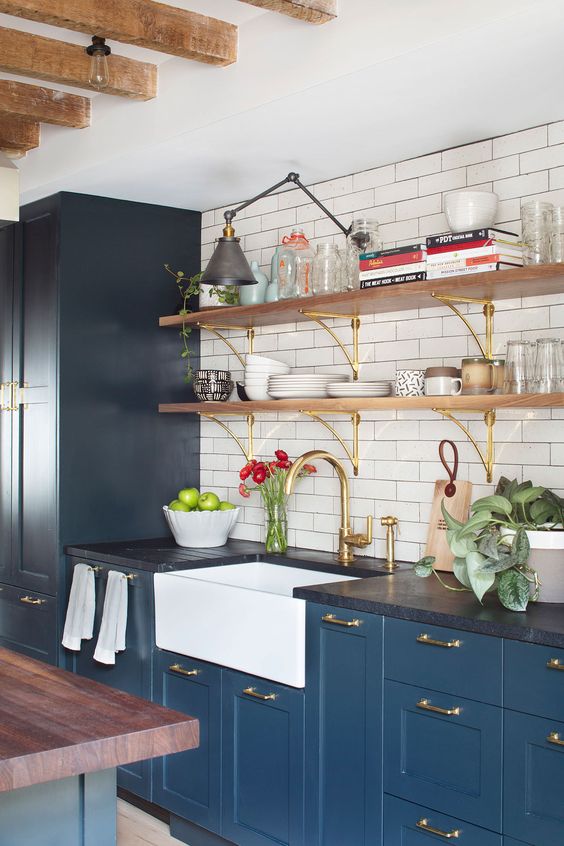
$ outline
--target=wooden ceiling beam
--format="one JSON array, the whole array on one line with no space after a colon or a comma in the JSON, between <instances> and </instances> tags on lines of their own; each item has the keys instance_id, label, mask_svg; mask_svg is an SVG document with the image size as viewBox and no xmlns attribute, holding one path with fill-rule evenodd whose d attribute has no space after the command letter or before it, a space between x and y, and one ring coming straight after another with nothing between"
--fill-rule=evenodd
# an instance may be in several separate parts
<instances>
[{"instance_id":1,"label":"wooden ceiling beam","mask_svg":"<svg viewBox=\"0 0 564 846\"><path fill-rule=\"evenodd\" d=\"M196 13L148 0L48 0L0 0L0 12L122 42L205 63L223 66L235 62L237 58L238 30L235 25Z\"/></svg>"},{"instance_id":2,"label":"wooden ceiling beam","mask_svg":"<svg viewBox=\"0 0 564 846\"><path fill-rule=\"evenodd\" d=\"M300 20L316 24L321 24L329 22L337 17L337 0L242 0L242 1L257 7L287 15Z\"/></svg>"},{"instance_id":3,"label":"wooden ceiling beam","mask_svg":"<svg viewBox=\"0 0 564 846\"><path fill-rule=\"evenodd\" d=\"M0 26L0 71L61 84L96 90L89 82L90 58L86 53L84 47ZM157 65L135 61L112 53L109 60L111 69L109 84L102 93L117 95L139 100L149 100L157 95Z\"/></svg>"},{"instance_id":4,"label":"wooden ceiling beam","mask_svg":"<svg viewBox=\"0 0 564 846\"><path fill-rule=\"evenodd\" d=\"M39 123L24 120L18 117L11 116L4 114L0 114L0 150L5 153L9 153L12 157L23 156L30 150L38 147L40 142L40 127Z\"/></svg>"},{"instance_id":5,"label":"wooden ceiling beam","mask_svg":"<svg viewBox=\"0 0 564 846\"><path fill-rule=\"evenodd\" d=\"M84 97L29 84L0 79L0 115L9 115L41 123L42 122L76 128L83 128L90 125L91 107L89 99Z\"/></svg>"}]
</instances>

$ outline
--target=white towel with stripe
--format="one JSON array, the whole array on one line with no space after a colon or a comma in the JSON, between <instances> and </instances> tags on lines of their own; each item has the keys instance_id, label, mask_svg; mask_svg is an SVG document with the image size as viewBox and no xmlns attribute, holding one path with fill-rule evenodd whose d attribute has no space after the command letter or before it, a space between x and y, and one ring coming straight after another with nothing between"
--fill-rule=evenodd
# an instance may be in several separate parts
<instances>
[{"instance_id":1,"label":"white towel with stripe","mask_svg":"<svg viewBox=\"0 0 564 846\"><path fill-rule=\"evenodd\" d=\"M126 634L128 603L128 581L123 573L111 570L108 573L101 626L94 654L94 660L107 665L114 665L116 652L124 651L126 647Z\"/></svg>"},{"instance_id":2,"label":"white towel with stripe","mask_svg":"<svg viewBox=\"0 0 564 846\"><path fill-rule=\"evenodd\" d=\"M74 567L71 587L62 641L63 646L70 650L80 651L82 639L92 639L93 631L95 608L95 585L94 572L88 564L78 563Z\"/></svg>"}]
</instances>

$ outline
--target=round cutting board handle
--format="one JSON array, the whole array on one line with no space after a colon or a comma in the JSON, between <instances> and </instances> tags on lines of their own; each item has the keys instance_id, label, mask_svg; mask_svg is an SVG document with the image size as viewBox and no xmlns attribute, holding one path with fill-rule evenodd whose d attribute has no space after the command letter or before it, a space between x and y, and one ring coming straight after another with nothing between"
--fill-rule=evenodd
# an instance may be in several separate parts
<instances>
[{"instance_id":1,"label":"round cutting board handle","mask_svg":"<svg viewBox=\"0 0 564 846\"><path fill-rule=\"evenodd\" d=\"M442 440L439 445L439 457L449 477L449 482L446 484L444 492L445 496L449 498L454 496L456 489L455 483L458 467L458 450L454 442L449 440ZM452 447L454 460L452 471L447 461L444 454L444 449L447 444Z\"/></svg>"}]
</instances>

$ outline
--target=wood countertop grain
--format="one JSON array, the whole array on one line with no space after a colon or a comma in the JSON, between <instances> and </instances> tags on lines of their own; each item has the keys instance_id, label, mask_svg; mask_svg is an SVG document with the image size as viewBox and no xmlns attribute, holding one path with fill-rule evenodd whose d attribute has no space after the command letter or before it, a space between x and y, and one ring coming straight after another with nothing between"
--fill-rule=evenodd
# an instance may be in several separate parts
<instances>
[{"instance_id":1,"label":"wood countertop grain","mask_svg":"<svg viewBox=\"0 0 564 846\"><path fill-rule=\"evenodd\" d=\"M105 769L136 761L194 748L199 745L199 725L196 719L0 647L0 792Z\"/></svg>"}]
</instances>

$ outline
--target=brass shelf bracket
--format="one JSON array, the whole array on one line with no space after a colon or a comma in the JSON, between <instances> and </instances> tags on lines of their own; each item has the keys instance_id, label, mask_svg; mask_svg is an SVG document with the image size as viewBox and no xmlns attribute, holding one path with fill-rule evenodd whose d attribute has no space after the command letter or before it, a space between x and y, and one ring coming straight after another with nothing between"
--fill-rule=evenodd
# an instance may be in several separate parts
<instances>
[{"instance_id":1,"label":"brass shelf bracket","mask_svg":"<svg viewBox=\"0 0 564 846\"><path fill-rule=\"evenodd\" d=\"M468 429L461 421L456 418L449 409L433 408L433 411L442 415L454 423L462 430L473 445L478 454L486 472L486 482L491 483L493 479L493 473L495 461L494 450L494 427L496 420L496 411L492 409L488 410L484 413L484 421L487 430L486 445L486 452L484 453ZM460 414L475 413L475 411L467 409L458 409Z\"/></svg>"},{"instance_id":2,"label":"brass shelf bracket","mask_svg":"<svg viewBox=\"0 0 564 846\"><path fill-rule=\"evenodd\" d=\"M220 330L224 331L229 329L245 331L247 335L248 353L252 354L254 349L255 329L252 327L237 326L217 325L212 325L205 323L197 322L197 326L213 334L225 343L236 357L237 357L243 368L245 367L245 361L243 357L233 345L229 339L224 336Z\"/></svg>"},{"instance_id":3,"label":"brass shelf bracket","mask_svg":"<svg viewBox=\"0 0 564 846\"><path fill-rule=\"evenodd\" d=\"M479 347L483 357L489 359L493 359L493 326L495 306L491 300L466 297L437 294L432 291L431 296L449 308L459 317L469 330L473 336ZM479 304L483 306L483 312L486 323L486 340L484 345L473 327L468 320L454 304Z\"/></svg>"},{"instance_id":4,"label":"brass shelf bracket","mask_svg":"<svg viewBox=\"0 0 564 846\"><path fill-rule=\"evenodd\" d=\"M247 448L241 439L219 418L223 416L234 416L233 413L205 412L197 412L199 416L213 421L219 425L237 444L248 462L252 460L254 456L254 428L255 418L253 413L245 415L248 430L247 439Z\"/></svg>"},{"instance_id":5,"label":"brass shelf bracket","mask_svg":"<svg viewBox=\"0 0 564 846\"><path fill-rule=\"evenodd\" d=\"M311 311L300 309L300 313L309 319L317 323L319 326L327 331L342 351L353 371L353 381L358 381L360 364L359 359L359 333L361 322L360 317L353 315L341 314L330 312L323 312ZM351 355L346 347L331 327L329 327L323 320L330 319L350 319L353 332L353 354Z\"/></svg>"},{"instance_id":6,"label":"brass shelf bracket","mask_svg":"<svg viewBox=\"0 0 564 846\"><path fill-rule=\"evenodd\" d=\"M361 417L359 412L341 412L337 411L327 412L333 415L343 414L349 417L351 422L353 434L352 445L352 450L331 424L322 418L318 412L300 409L300 413L304 414L322 424L342 446L352 464L354 475L358 477L360 460L359 457L359 430Z\"/></svg>"}]
</instances>

